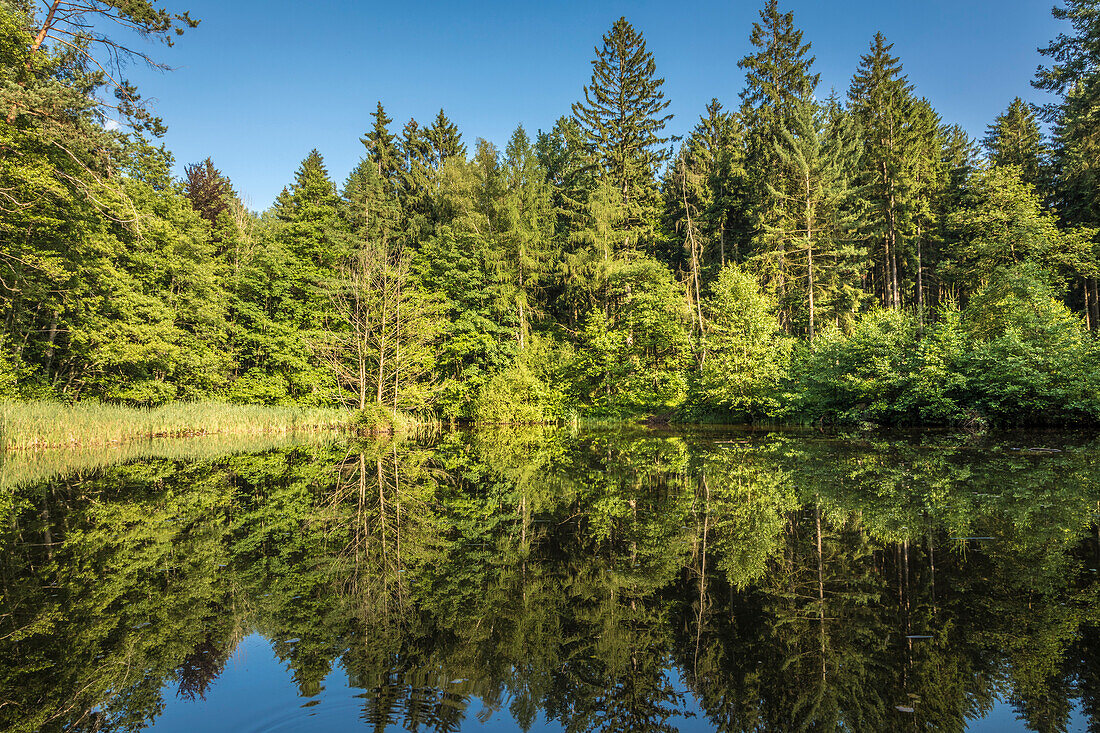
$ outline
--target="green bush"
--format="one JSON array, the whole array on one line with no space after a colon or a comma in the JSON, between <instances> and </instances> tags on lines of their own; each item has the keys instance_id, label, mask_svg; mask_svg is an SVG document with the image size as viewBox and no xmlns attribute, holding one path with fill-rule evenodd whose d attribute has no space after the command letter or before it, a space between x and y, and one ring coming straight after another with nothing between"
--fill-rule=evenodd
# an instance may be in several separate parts
<instances>
[{"instance_id":1,"label":"green bush","mask_svg":"<svg viewBox=\"0 0 1100 733\"><path fill-rule=\"evenodd\" d=\"M533 373L523 361L518 361L492 377L483 385L475 404L475 420L481 424L531 424L557 421L562 415L563 396L560 391L552 387Z\"/></svg>"},{"instance_id":2,"label":"green bush","mask_svg":"<svg viewBox=\"0 0 1100 733\"><path fill-rule=\"evenodd\" d=\"M704 304L707 320L703 359L691 387L690 407L685 412L693 415L723 413L734 419L752 419L776 416L780 409L780 385L787 379L794 340L784 334L776 315L777 306L774 299L762 291L755 277L732 264L722 270Z\"/></svg>"},{"instance_id":3,"label":"green bush","mask_svg":"<svg viewBox=\"0 0 1100 733\"><path fill-rule=\"evenodd\" d=\"M1012 425L1056 424L1094 422L1100 419L1100 387L1096 374L1100 361L1100 349L1081 318L1068 310L1057 298L1049 285L1026 271L1005 272L995 278L972 299L962 315L971 336L971 344L960 364L960 369L966 380L969 401L977 411L999 424Z\"/></svg>"},{"instance_id":4,"label":"green bush","mask_svg":"<svg viewBox=\"0 0 1100 733\"><path fill-rule=\"evenodd\" d=\"M810 421L898 424L953 424L972 422L1002 425L1044 425L1094 423L1100 421L1100 347L1079 316L1070 312L1043 279L1023 269L1001 271L975 295L961 312L952 304L941 309L933 322L922 326L914 315L901 311L876 310L860 316L849 335L835 329L823 332L811 347L803 346L796 351L789 386L788 415Z\"/></svg>"}]
</instances>

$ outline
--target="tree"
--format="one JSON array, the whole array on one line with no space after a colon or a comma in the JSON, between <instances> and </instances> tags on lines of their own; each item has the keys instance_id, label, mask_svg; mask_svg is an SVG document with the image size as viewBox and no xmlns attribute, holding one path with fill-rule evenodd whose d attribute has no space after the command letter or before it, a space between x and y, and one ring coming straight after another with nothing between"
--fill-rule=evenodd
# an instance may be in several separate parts
<instances>
[{"instance_id":1,"label":"tree","mask_svg":"<svg viewBox=\"0 0 1100 733\"><path fill-rule=\"evenodd\" d=\"M771 235L778 221L791 213L783 210L798 186L797 174L777 158L776 151L785 133L793 128L795 114L803 103L811 102L820 76L811 72L815 58L809 54L811 45L803 42L803 32L795 28L793 12L780 13L777 0L768 0L760 13L760 22L754 23L750 39L757 51L740 60L737 65L745 71L745 86L741 93L741 121L746 134L745 167L747 181L745 206L751 219L751 242L754 253L766 268L770 285L776 288L782 301L788 286L787 262L782 240Z\"/></svg>"},{"instance_id":2,"label":"tree","mask_svg":"<svg viewBox=\"0 0 1100 733\"><path fill-rule=\"evenodd\" d=\"M1060 33L1047 47L1038 50L1052 61L1049 67L1040 67L1032 83L1035 87L1061 96L1061 101L1048 104L1043 109L1045 120L1055 123L1052 159L1057 172L1053 184L1055 203L1066 223L1096 227L1100 225L1100 136L1096 122L1100 109L1100 17L1097 0L1067 0L1064 6L1057 6L1051 11L1056 19L1070 21L1073 34ZM1083 308L1094 331L1100 330L1100 280L1090 275L1082 280ZM1100 259L1100 250L1094 256Z\"/></svg>"},{"instance_id":3,"label":"tree","mask_svg":"<svg viewBox=\"0 0 1100 733\"><path fill-rule=\"evenodd\" d=\"M668 156L663 146L670 140L660 134L673 115L663 114L669 103L661 90L664 80L656 76L656 65L643 37L625 18L620 18L604 36L602 48L596 47L591 82L584 87L584 101L572 104L573 114L587 141L590 163L619 194L622 204L629 212L624 224L637 231L634 242L652 228L657 204L655 175Z\"/></svg>"},{"instance_id":4,"label":"tree","mask_svg":"<svg viewBox=\"0 0 1100 733\"><path fill-rule=\"evenodd\" d=\"M386 182L385 189L387 194L392 193L396 188L397 183L396 178L400 169L400 152L397 145L395 136L389 131L389 126L392 120L385 112L380 100L371 116L375 119L372 127L361 140L365 147L369 158L375 165L379 178Z\"/></svg>"},{"instance_id":5,"label":"tree","mask_svg":"<svg viewBox=\"0 0 1100 733\"><path fill-rule=\"evenodd\" d=\"M996 273L1021 267L1037 267L1051 280L1062 285L1075 278L1096 276L1091 240L1096 230L1079 228L1061 229L1054 215L1045 211L1033 186L1023 181L1020 169L1013 166L998 166L972 175L961 207L949 215L951 229L959 238L943 268L944 274L952 279L966 295L973 294L988 283Z\"/></svg>"},{"instance_id":6,"label":"tree","mask_svg":"<svg viewBox=\"0 0 1100 733\"><path fill-rule=\"evenodd\" d=\"M340 391L338 401L364 410L372 401L377 408L414 411L423 410L429 401L423 380L431 366L432 347L436 326L429 304L411 283L408 257L379 240L362 240L350 260L327 286L333 312L325 332L316 339L315 348L332 370Z\"/></svg>"},{"instance_id":7,"label":"tree","mask_svg":"<svg viewBox=\"0 0 1100 733\"><path fill-rule=\"evenodd\" d=\"M706 406L718 406L739 417L756 418L774 416L780 405L776 399L778 385L785 376L794 342L782 332L777 316L777 305L774 299L762 291L757 280L738 265L730 264L721 270L704 305L707 319L706 357L699 370L698 380L695 386L696 399Z\"/></svg>"},{"instance_id":8,"label":"tree","mask_svg":"<svg viewBox=\"0 0 1100 733\"><path fill-rule=\"evenodd\" d=\"M743 133L738 115L725 111L717 99L712 99L670 166L662 183L665 235L675 246L663 255L672 267L682 267L685 251L693 273L707 280L729 259L737 259L740 254L733 237L746 227L740 205L743 199L744 171ZM696 237L697 251L692 255L692 239Z\"/></svg>"},{"instance_id":9,"label":"tree","mask_svg":"<svg viewBox=\"0 0 1100 733\"><path fill-rule=\"evenodd\" d=\"M501 213L500 254L500 270L502 278L508 284L513 292L519 330L517 334L520 350L524 349L534 309L539 306L539 293L547 284L548 268L553 251L552 247L554 224L550 187L545 170L540 164L524 129L520 126L516 128L506 148L501 174L503 179L504 189Z\"/></svg>"},{"instance_id":10,"label":"tree","mask_svg":"<svg viewBox=\"0 0 1100 733\"><path fill-rule=\"evenodd\" d=\"M90 87L93 91L87 98L101 110L112 110L137 128L163 134L164 126L147 109L133 85L121 76L127 61L139 60L154 68L167 69L165 65L104 32L105 27L116 27L123 32L132 32L144 38L159 40L171 47L175 37L198 26L199 21L190 17L188 12L173 13L157 6L154 0L47 0L45 17L40 21L27 5L22 12L33 38L13 76L14 86L5 86L0 99L8 111L5 121L12 125L20 115L36 116L42 113L42 99L31 90L31 80L44 70L48 75L56 60L61 59L70 73L61 79L72 88L83 92ZM115 102L94 98L94 90L106 85L114 92Z\"/></svg>"},{"instance_id":11,"label":"tree","mask_svg":"<svg viewBox=\"0 0 1100 733\"><path fill-rule=\"evenodd\" d=\"M815 300L824 283L835 285L838 281L831 269L844 264L845 242L851 240L855 221L846 209L852 193L849 186L857 143L853 133L838 126L826 127L813 101L799 101L794 111L791 128L782 130L782 137L775 145L774 155L793 176L796 185L782 192L773 188L771 192L783 205L784 217L769 226L769 233L780 242L793 271L804 270L803 287L796 288L804 293L807 312L806 334L809 341L813 342L817 314Z\"/></svg>"},{"instance_id":12,"label":"tree","mask_svg":"<svg viewBox=\"0 0 1100 733\"><path fill-rule=\"evenodd\" d=\"M869 237L878 242L882 266L879 291L884 305L897 308L902 304L899 280L899 250L902 244L902 212L911 182L908 167L906 122L910 116L912 104L912 88L904 75L898 58L890 55L892 47L881 33L876 33L868 53L862 56L848 93L850 108L861 129L863 137L863 156L859 181L871 209L866 219Z\"/></svg>"},{"instance_id":13,"label":"tree","mask_svg":"<svg viewBox=\"0 0 1100 733\"><path fill-rule=\"evenodd\" d=\"M1004 113L998 115L989 127L982 143L994 165L1013 165L1019 168L1024 181L1036 187L1043 185L1048 154L1035 112L1017 96Z\"/></svg>"},{"instance_id":14,"label":"tree","mask_svg":"<svg viewBox=\"0 0 1100 733\"><path fill-rule=\"evenodd\" d=\"M186 165L184 171L184 193L191 202L192 206L201 217L211 224L215 224L220 214L228 212L230 207L230 199L233 195L232 188L227 178L213 165L213 161L208 157L203 162Z\"/></svg>"}]
</instances>

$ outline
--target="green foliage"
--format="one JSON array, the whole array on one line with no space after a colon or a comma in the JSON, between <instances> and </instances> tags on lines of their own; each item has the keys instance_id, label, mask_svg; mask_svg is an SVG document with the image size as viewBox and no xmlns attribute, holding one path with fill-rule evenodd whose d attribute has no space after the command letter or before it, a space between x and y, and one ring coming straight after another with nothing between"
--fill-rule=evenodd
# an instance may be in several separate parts
<instances>
[{"instance_id":1,"label":"green foliage","mask_svg":"<svg viewBox=\"0 0 1100 733\"><path fill-rule=\"evenodd\" d=\"M960 207L949 215L949 226L961 240L942 266L942 272L968 292L976 292L1001 271L1023 265L1044 270L1048 277L1055 277L1066 283L1072 276L1091 272L1095 262L1091 241L1096 230L1058 227L1054 216L1044 211L1035 188L1024 181L1019 168L1012 166L998 166L974 174L966 186Z\"/></svg>"},{"instance_id":2,"label":"green foliage","mask_svg":"<svg viewBox=\"0 0 1100 733\"><path fill-rule=\"evenodd\" d=\"M600 180L614 189L625 212L624 227L635 232L635 236L644 238L655 222L657 195L654 179L667 154L663 146L669 139L659 136L672 115L663 113L670 103L661 90L664 80L656 76L656 65L643 37L625 18L620 18L604 36L592 65L593 72L590 83L584 87L584 101L575 103L572 108L574 118L585 135L590 165L596 168Z\"/></svg>"},{"instance_id":3,"label":"green foliage","mask_svg":"<svg viewBox=\"0 0 1100 733\"><path fill-rule=\"evenodd\" d=\"M1049 286L1026 270L1005 272L996 278L974 297L963 313L965 323L974 340L960 364L974 407L1000 424L1016 425L1076 423L1096 423L1100 417L1100 386L1095 375L1100 344L1086 329L1080 317L1072 313L1057 299Z\"/></svg>"},{"instance_id":4,"label":"green foliage","mask_svg":"<svg viewBox=\"0 0 1100 733\"><path fill-rule=\"evenodd\" d=\"M899 310L876 309L858 319L849 335L835 328L823 331L813 345L800 348L792 367L792 377L796 386L795 413L808 419L887 422L896 421L898 400L905 391L905 378L911 369L911 361L916 344L916 321L911 315Z\"/></svg>"},{"instance_id":5,"label":"green foliage","mask_svg":"<svg viewBox=\"0 0 1100 733\"><path fill-rule=\"evenodd\" d=\"M921 327L915 316L896 311L876 311L860 318L849 335L832 329L811 347L798 351L792 371L793 397L790 406L792 416L813 420L899 424L990 423L998 426L1096 423L1100 401L1094 367L1098 354L1096 342L1079 318L1068 311L1043 281L1024 272L1010 271L998 276L961 311L947 304L934 323Z\"/></svg>"},{"instance_id":6,"label":"green foliage","mask_svg":"<svg viewBox=\"0 0 1100 733\"><path fill-rule=\"evenodd\" d=\"M651 259L642 257L622 263L609 276L604 304L589 311L576 353L574 365L570 371L577 397L582 403L590 404L595 415L618 416L656 412L665 413L679 405L685 397L686 385L682 370L688 358L689 344L683 301L666 267Z\"/></svg>"},{"instance_id":7,"label":"green foliage","mask_svg":"<svg viewBox=\"0 0 1100 733\"><path fill-rule=\"evenodd\" d=\"M734 418L750 420L777 416L779 408L779 386L785 380L794 341L783 333L777 318L777 303L763 291L755 278L738 265L726 265L712 286L710 297L705 302L706 326L702 348L702 363L692 387L691 404L694 409L718 408Z\"/></svg>"},{"instance_id":8,"label":"green foliage","mask_svg":"<svg viewBox=\"0 0 1100 733\"><path fill-rule=\"evenodd\" d=\"M1022 181L1035 186L1044 184L1049 152L1044 141L1036 113L1017 96L1004 113L996 117L982 142L992 163L998 166L1011 165L1019 168Z\"/></svg>"}]
</instances>

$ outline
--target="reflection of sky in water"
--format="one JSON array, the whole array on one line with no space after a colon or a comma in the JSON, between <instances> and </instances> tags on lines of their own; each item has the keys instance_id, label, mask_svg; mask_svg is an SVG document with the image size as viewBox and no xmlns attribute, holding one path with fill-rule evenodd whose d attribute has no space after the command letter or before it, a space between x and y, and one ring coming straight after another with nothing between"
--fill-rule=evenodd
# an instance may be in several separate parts
<instances>
[{"instance_id":1,"label":"reflection of sky in water","mask_svg":"<svg viewBox=\"0 0 1100 733\"><path fill-rule=\"evenodd\" d=\"M162 691L166 704L164 712L149 729L155 733L221 733L248 733L266 731L366 731L372 727L362 721L362 690L350 687L343 670L337 667L326 677L321 694L311 699L300 698L289 671L276 657L269 642L257 633L243 639L219 677L207 691L205 700L187 701L175 697L175 683L166 684ZM482 709L480 702L474 697L469 701L461 731L519 731L505 705L482 724L478 716ZM967 730L978 733L1025 730L1009 704L1000 701L988 716L971 724ZM687 694L685 706L695 717L672 717L669 722L684 733L713 730L693 699ZM1088 725L1076 704L1066 733L1085 733ZM529 731L535 733L563 731L562 725L538 717ZM403 730L399 723L388 727L389 732ZM677 689L683 691L685 686L678 682Z\"/></svg>"},{"instance_id":2,"label":"reflection of sky in water","mask_svg":"<svg viewBox=\"0 0 1100 733\"><path fill-rule=\"evenodd\" d=\"M175 683L166 684L162 691L167 704L164 712L149 730L159 733L231 732L238 733L268 731L367 731L371 727L361 720L362 690L349 687L345 673L338 666L326 677L321 694L309 700L300 698L290 673L274 654L269 642L258 634L252 634L242 641L223 672L207 691L206 700L186 701L175 697ZM473 698L467 708L462 730L511 731L518 729L506 707L498 711L483 725L477 717L482 705ZM562 726L537 719L530 729L532 733L563 730ZM401 725L391 725L387 730L401 730ZM705 730L683 726L682 730ZM318 704L302 707L318 699ZM425 733L430 729L420 726Z\"/></svg>"}]
</instances>

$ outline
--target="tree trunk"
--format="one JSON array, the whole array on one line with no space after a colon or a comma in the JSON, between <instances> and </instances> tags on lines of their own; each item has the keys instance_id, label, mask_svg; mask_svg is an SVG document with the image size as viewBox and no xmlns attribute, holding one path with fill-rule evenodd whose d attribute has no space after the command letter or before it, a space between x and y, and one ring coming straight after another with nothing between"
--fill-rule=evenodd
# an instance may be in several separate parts
<instances>
[{"instance_id":1,"label":"tree trunk","mask_svg":"<svg viewBox=\"0 0 1100 733\"><path fill-rule=\"evenodd\" d=\"M924 321L924 304L923 291L922 268L922 229L918 224L916 242L916 301L919 321L922 325Z\"/></svg>"},{"instance_id":2,"label":"tree trunk","mask_svg":"<svg viewBox=\"0 0 1100 733\"><path fill-rule=\"evenodd\" d=\"M805 219L807 247L808 278L808 305L809 309L808 340L811 345L814 337L815 310L814 293L813 249L812 208L809 176L807 172L806 181L806 196Z\"/></svg>"}]
</instances>

